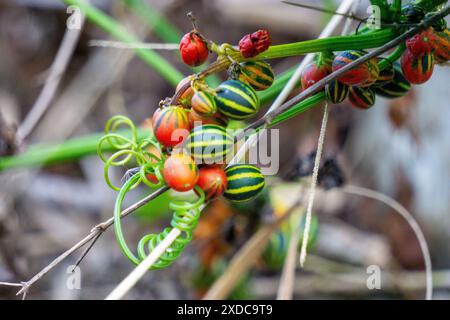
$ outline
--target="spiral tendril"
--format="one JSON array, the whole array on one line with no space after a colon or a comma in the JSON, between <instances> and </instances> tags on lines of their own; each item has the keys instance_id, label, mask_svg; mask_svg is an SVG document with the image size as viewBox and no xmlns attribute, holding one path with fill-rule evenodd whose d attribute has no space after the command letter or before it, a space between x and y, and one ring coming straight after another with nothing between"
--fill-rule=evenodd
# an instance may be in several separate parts
<instances>
[{"instance_id":1,"label":"spiral tendril","mask_svg":"<svg viewBox=\"0 0 450 320\"><path fill-rule=\"evenodd\" d=\"M124 116L118 115L108 120L105 126L105 135L99 141L97 147L97 152L99 156L105 164L104 171L104 177L108 186L118 192L121 188L114 185L111 181L109 171L111 167L121 167L130 164L137 164L140 168L138 178L130 189L134 189L142 182L153 189L161 186L165 183L161 173L161 168L163 165L164 159L161 147L156 141L151 138L143 139L139 142L137 129L132 120ZM131 133L131 137L126 136L118 132L119 128L124 126L127 127ZM159 157L149 152L148 149L151 146L155 147L161 157ZM108 157L105 155L103 150L114 152ZM155 178L150 181L149 175Z\"/></svg>"},{"instance_id":2,"label":"spiral tendril","mask_svg":"<svg viewBox=\"0 0 450 320\"><path fill-rule=\"evenodd\" d=\"M161 269L170 265L182 252L186 246L192 239L193 231L197 225L199 220L201 210L199 209L205 200L204 192L197 186L195 190L198 196L198 200L194 202L180 201L173 201L168 205L174 212L171 222L171 227L165 228L160 234L147 234L138 242L137 251L137 257L132 251L127 244L122 231L121 220L121 209L125 196L141 178L136 174L124 184L117 197L114 212L114 226L117 240L123 252L131 262L137 265L147 257L164 239L174 228L179 229L182 233L170 246L159 259L150 269Z\"/></svg>"}]
</instances>

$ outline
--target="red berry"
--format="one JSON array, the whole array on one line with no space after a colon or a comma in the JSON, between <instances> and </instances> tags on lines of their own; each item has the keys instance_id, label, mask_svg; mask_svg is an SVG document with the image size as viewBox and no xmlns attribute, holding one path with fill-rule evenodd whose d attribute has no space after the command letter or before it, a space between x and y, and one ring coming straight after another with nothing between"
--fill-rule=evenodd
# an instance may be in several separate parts
<instances>
[{"instance_id":1,"label":"red berry","mask_svg":"<svg viewBox=\"0 0 450 320\"><path fill-rule=\"evenodd\" d=\"M163 177L168 186L177 191L183 192L193 189L197 182L199 178L199 172L197 167L191 157L185 154L181 153L177 153L172 155L165 161L164 166Z\"/></svg>"},{"instance_id":2,"label":"red berry","mask_svg":"<svg viewBox=\"0 0 450 320\"><path fill-rule=\"evenodd\" d=\"M418 34L417 34L406 41L406 45L409 50L415 55L420 55L425 53L429 53L432 49L432 42L433 33L432 28L430 28Z\"/></svg>"},{"instance_id":3,"label":"red berry","mask_svg":"<svg viewBox=\"0 0 450 320\"><path fill-rule=\"evenodd\" d=\"M266 29L262 29L250 34L245 35L239 42L239 49L241 53L244 58L250 58L255 56L267 50L271 44L271 38L269 33Z\"/></svg>"},{"instance_id":4,"label":"red berry","mask_svg":"<svg viewBox=\"0 0 450 320\"><path fill-rule=\"evenodd\" d=\"M305 90L331 73L331 67L326 65L323 65L319 67L316 63L317 62L312 62L309 64L303 69L301 77L301 85L303 90Z\"/></svg>"},{"instance_id":5,"label":"red berry","mask_svg":"<svg viewBox=\"0 0 450 320\"><path fill-rule=\"evenodd\" d=\"M179 50L184 63L190 66L198 66L202 64L207 60L209 52L208 51L208 47L206 42L202 36L195 31L191 31L183 36L180 42Z\"/></svg>"},{"instance_id":6,"label":"red berry","mask_svg":"<svg viewBox=\"0 0 450 320\"><path fill-rule=\"evenodd\" d=\"M209 167L204 167L199 170L199 178L197 184L205 193L206 200L214 199L218 197L223 194L223 193L227 187L227 178L225 173L223 169L219 166L207 166Z\"/></svg>"},{"instance_id":7,"label":"red berry","mask_svg":"<svg viewBox=\"0 0 450 320\"><path fill-rule=\"evenodd\" d=\"M179 144L189 135L190 125L189 121L188 112L183 108L174 106L170 106L162 109L158 109L154 114L152 119L152 123L154 134L157 140L163 145L167 147L173 147Z\"/></svg>"},{"instance_id":8,"label":"red berry","mask_svg":"<svg viewBox=\"0 0 450 320\"><path fill-rule=\"evenodd\" d=\"M340 82L347 85L352 86L360 85L364 83L370 79L371 74L368 62L361 64L348 71L342 76L337 80ZM335 57L332 67L332 71L334 72L342 68L365 55L366 52L358 50L350 50L342 52Z\"/></svg>"},{"instance_id":9,"label":"red berry","mask_svg":"<svg viewBox=\"0 0 450 320\"><path fill-rule=\"evenodd\" d=\"M434 57L431 52L427 53L417 56L410 51L411 50L406 50L403 54L401 58L401 66L404 76L406 80L413 84L421 84L429 80L432 75L434 68Z\"/></svg>"}]
</instances>

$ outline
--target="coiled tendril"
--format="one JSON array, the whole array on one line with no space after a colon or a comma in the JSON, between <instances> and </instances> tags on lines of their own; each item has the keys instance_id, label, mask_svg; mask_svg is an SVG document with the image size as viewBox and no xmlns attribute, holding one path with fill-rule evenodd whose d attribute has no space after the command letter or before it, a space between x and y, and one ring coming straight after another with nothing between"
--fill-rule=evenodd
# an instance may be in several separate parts
<instances>
[{"instance_id":1,"label":"coiled tendril","mask_svg":"<svg viewBox=\"0 0 450 320\"><path fill-rule=\"evenodd\" d=\"M148 138L139 140L137 129L132 120L124 116L118 115L108 120L105 126L105 135L99 141L97 147L97 152L99 156L105 164L104 171L104 177L108 186L118 192L121 188L114 185L111 181L109 175L109 171L110 167L121 167L130 164L136 164L140 169L138 175L139 179L135 179L135 183L130 188L134 189L142 182L152 188L157 188L163 185L164 181L161 172L164 159L160 144L153 138ZM122 126L128 127L131 133L131 137L122 134L117 130ZM150 146L154 146L161 156L159 157L149 152L148 150ZM156 177L157 183L153 182L148 179L149 174ZM105 156L104 150L115 152L108 157Z\"/></svg>"},{"instance_id":2,"label":"coiled tendril","mask_svg":"<svg viewBox=\"0 0 450 320\"><path fill-rule=\"evenodd\" d=\"M128 246L123 235L121 221L121 210L124 199L127 193L135 188L142 182L152 188L156 188L165 184L161 171L165 160L160 144L152 138L139 140L136 126L128 117L118 115L113 117L105 124L105 135L98 141L97 150L99 156L105 164L104 173L105 180L109 187L119 192L116 200L114 212L114 227L117 240L124 254L136 265L146 258L170 232L174 227L183 232L150 269L159 269L167 267L179 256L185 247L192 239L193 230L197 226L200 215L200 208L206 199L204 193L199 187L195 189L199 199L193 203L185 201L173 201L168 205L174 212L171 222L171 227L165 228L161 233L145 235L138 243L136 256ZM129 164L138 165L138 170L120 188L113 185L109 177L109 167L121 167ZM127 126L131 133L131 138L118 132L120 126ZM160 156L148 151L151 146L155 147ZM103 150L113 152L109 157L104 156Z\"/></svg>"},{"instance_id":3,"label":"coiled tendril","mask_svg":"<svg viewBox=\"0 0 450 320\"><path fill-rule=\"evenodd\" d=\"M185 201L173 201L168 205L174 212L171 222L171 227L165 228L160 234L149 234L144 236L139 242L137 248L137 257L128 246L122 232L121 219L121 209L125 196L138 181L141 178L136 174L124 184L117 197L114 212L114 226L117 240L123 252L128 258L132 262L137 265L143 260L160 244L173 228L179 229L182 233L172 244L150 269L161 269L167 267L179 256L186 246L192 239L192 235L193 231L197 225L200 215L200 208L206 199L204 193L197 185L196 190L199 199L193 203Z\"/></svg>"}]
</instances>

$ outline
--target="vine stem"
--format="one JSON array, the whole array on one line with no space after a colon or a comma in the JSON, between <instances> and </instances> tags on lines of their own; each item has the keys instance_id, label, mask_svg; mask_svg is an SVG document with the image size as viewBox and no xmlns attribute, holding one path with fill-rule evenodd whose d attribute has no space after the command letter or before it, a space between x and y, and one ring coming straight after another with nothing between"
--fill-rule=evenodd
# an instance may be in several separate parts
<instances>
[{"instance_id":1,"label":"vine stem","mask_svg":"<svg viewBox=\"0 0 450 320\"><path fill-rule=\"evenodd\" d=\"M295 87L299 80L302 72L306 65L310 63L313 59L313 54L308 54L302 61L297 68L283 89L277 97L269 109L263 117L265 118L272 112L280 108L283 103ZM238 163L242 159L249 147L255 144L259 140L260 135L253 135L248 139L238 151L234 158L231 160L231 164ZM319 36L319 39L329 37L334 31L340 23L344 17L340 15L334 15L333 17L324 29ZM354 0L345 0L340 6L337 10L338 13L344 13L349 11L352 5ZM236 140L240 140L239 136ZM251 129L248 126L247 129Z\"/></svg>"},{"instance_id":2,"label":"vine stem","mask_svg":"<svg viewBox=\"0 0 450 320\"><path fill-rule=\"evenodd\" d=\"M300 238L300 234L301 230L299 228L302 212L294 216L295 223L291 228L291 236L288 247L288 252L283 267L277 294L277 300L288 300L292 299L293 293L293 284L295 276L295 271L298 242ZM328 105L326 105L324 110L318 145L314 163L314 167L307 207L307 216L303 234L302 249L301 247L302 253L306 251L306 246L303 245L308 243L309 230L310 226L312 207L315 194L315 188L317 184L318 171L320 166L320 162L326 127L326 125L328 118ZM349 2L349 7L341 12L347 13L349 11L352 16L361 0L359 0ZM341 34L346 34L350 26L351 20L347 18L345 22L344 27ZM305 234L307 235L305 240Z\"/></svg>"},{"instance_id":3,"label":"vine stem","mask_svg":"<svg viewBox=\"0 0 450 320\"><path fill-rule=\"evenodd\" d=\"M70 255L77 250L85 245L108 229L114 222L114 217L111 218L97 225L91 230L89 234L69 249L56 258L49 264L29 280L25 282L19 283L16 285L22 287L17 293L17 295L26 294L31 286L45 275ZM122 211L121 216L123 218L136 210L152 200L161 194L168 190L168 187L162 187L134 204L130 206Z\"/></svg>"},{"instance_id":4,"label":"vine stem","mask_svg":"<svg viewBox=\"0 0 450 320\"><path fill-rule=\"evenodd\" d=\"M164 239L134 270L107 296L105 300L118 300L124 297L144 275L154 263L156 263L159 259L172 244L177 238L177 237L181 235L181 231L177 228L173 228L170 232Z\"/></svg>"},{"instance_id":5,"label":"vine stem","mask_svg":"<svg viewBox=\"0 0 450 320\"><path fill-rule=\"evenodd\" d=\"M350 63L338 70L325 77L287 102L282 105L278 108L268 113L263 117L251 124L245 129L256 129L271 121L275 117L286 111L293 106L323 89L328 82L339 78L346 73L356 67L366 62L375 57L379 56L389 50L399 45L408 39L429 27L438 20L447 16L450 12L450 5L447 5L446 7L436 14L420 23L417 27L411 29L380 47ZM243 133L241 133L241 138L243 137Z\"/></svg>"},{"instance_id":6,"label":"vine stem","mask_svg":"<svg viewBox=\"0 0 450 320\"><path fill-rule=\"evenodd\" d=\"M340 77L347 72L361 64L366 62L375 57L380 55L397 46L406 40L428 27L432 25L432 23L446 16L450 13L450 4L442 10L428 19L419 24L418 26L402 34L381 47L347 65L318 82L290 100L275 110L270 111L264 116L246 128L247 129L255 129L270 123L273 118L300 102L321 90L327 83ZM153 250L160 252L159 256L165 251L161 244ZM152 257L152 260L148 259L146 263L146 270L152 266L154 262ZM141 278L145 273L138 272L132 278L134 280L137 274ZM175 236L169 244L169 247L176 238ZM242 139L245 133L241 133L241 137ZM128 280L131 285L132 280ZM139 268L142 263L136 267ZM165 242L164 246L168 245Z\"/></svg>"},{"instance_id":7,"label":"vine stem","mask_svg":"<svg viewBox=\"0 0 450 320\"><path fill-rule=\"evenodd\" d=\"M158 259L154 260L152 253L161 248L158 248L164 244L161 243L136 269L120 283L106 299L120 299L126 294L145 273ZM308 63L312 61L313 55L309 54L300 64L296 71L270 108L266 114L267 114L281 106L282 102L288 97L289 93L293 90L301 75L302 70ZM343 18L342 16L335 15L322 32L319 38L324 38L330 36L337 27ZM251 145L259 139L259 135L253 135L240 149L236 155L231 161L229 165L237 162L243 156L250 145ZM347 12L350 8L354 0L345 0L338 9L338 12ZM178 91L172 99L175 103L180 95ZM181 88L179 91L184 92L191 83L187 83L185 89ZM157 251L162 255L164 253L165 249ZM217 65L221 66L221 61L218 59ZM167 249L176 238L176 236L166 248ZM145 262L145 267L141 268L141 267ZM173 229L172 232L178 229Z\"/></svg>"},{"instance_id":8,"label":"vine stem","mask_svg":"<svg viewBox=\"0 0 450 320\"><path fill-rule=\"evenodd\" d=\"M445 8L422 23L404 34L396 38L384 46L357 60L320 81L313 86L298 95L279 107L279 109L269 113L265 116L247 127L247 129L257 128L263 124L270 123L273 118L320 90L326 83L339 77L347 71L370 59L369 55L374 56L379 55L401 43L410 37L418 33L433 23L449 14L450 10L450 6L446 6ZM23 288L16 294L25 294L31 286L72 253L96 237L97 234L103 232L113 224L114 219L110 218L94 227L88 235L72 247L53 260L49 265L44 268L32 278L28 281L17 285ZM126 216L135 210L158 196L168 190L168 187L162 187L123 211L121 215L122 217Z\"/></svg>"}]
</instances>

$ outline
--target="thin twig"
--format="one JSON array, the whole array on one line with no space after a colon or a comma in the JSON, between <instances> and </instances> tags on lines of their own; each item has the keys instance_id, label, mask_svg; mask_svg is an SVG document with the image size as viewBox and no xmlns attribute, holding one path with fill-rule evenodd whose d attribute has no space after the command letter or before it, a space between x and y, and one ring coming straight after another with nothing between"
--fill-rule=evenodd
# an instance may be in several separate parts
<instances>
[{"instance_id":1,"label":"thin twig","mask_svg":"<svg viewBox=\"0 0 450 320\"><path fill-rule=\"evenodd\" d=\"M90 40L88 43L89 46L106 48L123 49L139 49L162 50L179 50L179 43L141 43L143 42L130 43L118 41L104 40Z\"/></svg>"},{"instance_id":2,"label":"thin twig","mask_svg":"<svg viewBox=\"0 0 450 320\"><path fill-rule=\"evenodd\" d=\"M85 249L81 255L73 266L71 273L73 273L77 267L78 267L89 252L98 240L103 233L104 232L98 232L91 242Z\"/></svg>"},{"instance_id":3,"label":"thin twig","mask_svg":"<svg viewBox=\"0 0 450 320\"><path fill-rule=\"evenodd\" d=\"M385 45L364 56L345 66L339 70L331 74L304 91L281 106L277 109L269 112L257 121L247 127L247 129L251 128L255 129L261 126L270 123L274 117L278 115L322 89L327 83L338 78L350 70L367 61L395 47L407 39L418 33L422 30L428 27L435 21L447 15L450 11L450 6L448 6L437 14L419 24L419 25L396 38ZM153 265L146 260L146 267L144 273L138 273L140 277ZM162 253L165 251L160 249L158 245L154 250ZM242 139L245 135L245 130L238 135ZM171 101L176 101L177 93ZM170 246L171 243L168 244L164 243L164 245ZM140 272L144 270L140 268ZM150 262L153 261L153 256Z\"/></svg>"},{"instance_id":4,"label":"thin twig","mask_svg":"<svg viewBox=\"0 0 450 320\"><path fill-rule=\"evenodd\" d=\"M81 14L80 28L72 30L70 29L66 29L64 36L54 61L51 66L49 75L46 80L43 88L38 98L22 123L19 127L17 134L19 142L23 141L33 130L50 105L59 87L60 82L65 71L74 52L84 25L85 20L85 16Z\"/></svg>"},{"instance_id":5,"label":"thin twig","mask_svg":"<svg viewBox=\"0 0 450 320\"><path fill-rule=\"evenodd\" d=\"M295 276L295 268L297 253L296 255L298 243L300 236L300 231L298 228L301 217L299 213L296 218L295 228L291 234L291 237L289 241L288 252L283 268L278 291L277 299L282 300L291 299L293 290L292 283ZM319 38L328 37L337 27L343 19L343 15L336 14L331 20L319 37ZM304 67L312 60L313 54L309 54L300 65L294 77L289 80L293 82L293 85L298 82ZM337 13L345 13L355 8L355 1L351 0L343 3L341 5L337 10ZM348 29L349 25L347 20L343 30L344 33ZM317 152L316 155L316 162L321 162L317 160ZM279 107L284 100L282 100L278 106ZM323 130L321 130L320 136L322 136ZM323 117L325 118L325 112ZM321 141L320 137L318 141ZM310 199L314 199L311 196Z\"/></svg>"},{"instance_id":6,"label":"thin twig","mask_svg":"<svg viewBox=\"0 0 450 320\"><path fill-rule=\"evenodd\" d=\"M266 246L273 232L279 228L280 224L288 218L303 202L303 190L300 190L298 197L289 209L280 217L271 223L263 227L252 236L233 257L224 273L216 281L210 288L203 298L205 300L218 300L227 298L243 275L254 265Z\"/></svg>"},{"instance_id":7,"label":"thin twig","mask_svg":"<svg viewBox=\"0 0 450 320\"><path fill-rule=\"evenodd\" d=\"M410 212L398 202L394 199L377 191L357 186L347 185L343 190L345 193L367 197L381 202L392 208L402 216L408 223L416 235L424 258L426 273L426 293L425 300L432 300L433 285L432 272L432 266L431 257L425 237L419 225Z\"/></svg>"},{"instance_id":8,"label":"thin twig","mask_svg":"<svg viewBox=\"0 0 450 320\"><path fill-rule=\"evenodd\" d=\"M107 296L105 300L118 300L123 298L134 286L142 277L149 269L152 265L158 261L160 257L172 244L181 233L180 229L174 228L171 231L164 239L127 277Z\"/></svg>"},{"instance_id":9,"label":"thin twig","mask_svg":"<svg viewBox=\"0 0 450 320\"><path fill-rule=\"evenodd\" d=\"M32 285L74 252L88 243L97 237L101 234L112 225L114 224L114 219L112 216L111 218L97 225L92 229L90 233L77 243L69 249L56 258L48 265L39 272L29 280L19 285L23 288L16 294L18 295L27 292ZM163 193L168 190L168 187L164 187L157 190L151 194L144 198L122 211L121 218L125 217L134 211Z\"/></svg>"},{"instance_id":10,"label":"thin twig","mask_svg":"<svg viewBox=\"0 0 450 320\"><path fill-rule=\"evenodd\" d=\"M450 5L447 5L444 9L422 22L417 26L404 33L382 46L363 56L325 77L310 87L288 101L282 105L277 109L270 112L263 117L249 125L246 129L256 129L264 125L269 122L277 116L316 93L322 90L325 86L329 82L339 78L349 71L366 62L375 57L379 56L389 50L392 49L423 30L429 27L438 20L447 16L450 12ZM243 137L245 133L241 133L239 138Z\"/></svg>"}]
</instances>

